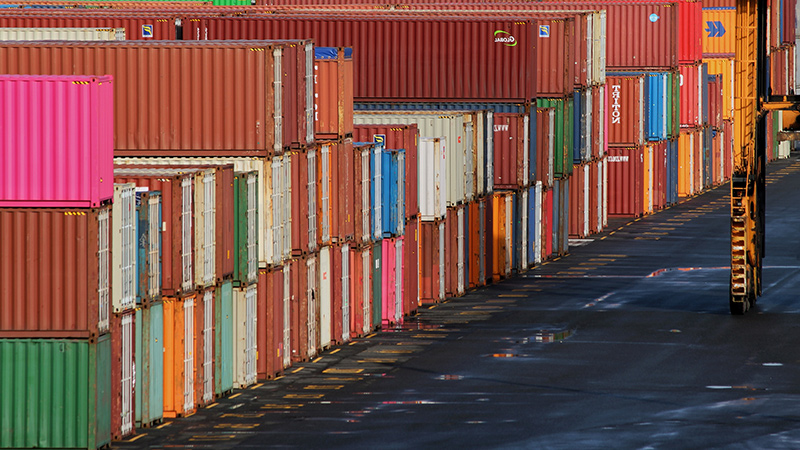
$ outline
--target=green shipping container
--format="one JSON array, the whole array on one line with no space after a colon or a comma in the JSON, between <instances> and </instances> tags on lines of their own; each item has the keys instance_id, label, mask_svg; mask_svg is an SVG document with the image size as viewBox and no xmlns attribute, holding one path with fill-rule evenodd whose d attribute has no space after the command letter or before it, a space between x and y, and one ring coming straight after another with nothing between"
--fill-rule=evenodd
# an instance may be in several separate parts
<instances>
[{"instance_id":1,"label":"green shipping container","mask_svg":"<svg viewBox=\"0 0 800 450\"><path fill-rule=\"evenodd\" d=\"M258 279L258 247L257 218L258 171L236 173L234 180L234 247L235 253L234 260L235 266L233 283L236 288L256 283Z\"/></svg>"},{"instance_id":2,"label":"green shipping container","mask_svg":"<svg viewBox=\"0 0 800 450\"><path fill-rule=\"evenodd\" d=\"M159 301L148 306L136 310L135 324L136 330L135 368L136 372L135 401L135 422L137 427L148 426L163 419L163 304Z\"/></svg>"},{"instance_id":3,"label":"green shipping container","mask_svg":"<svg viewBox=\"0 0 800 450\"><path fill-rule=\"evenodd\" d=\"M233 287L232 281L227 281L217 287L214 298L215 303L214 308L215 326L214 341L214 391L216 396L222 396L232 391L233 387Z\"/></svg>"},{"instance_id":4,"label":"green shipping container","mask_svg":"<svg viewBox=\"0 0 800 450\"><path fill-rule=\"evenodd\" d=\"M111 442L110 428L111 404L110 392L111 378L111 336L107 334L99 337L96 343L86 340L26 339L0 339L0 448L38 448L95 449Z\"/></svg>"},{"instance_id":5,"label":"green shipping container","mask_svg":"<svg viewBox=\"0 0 800 450\"><path fill-rule=\"evenodd\" d=\"M676 71L669 72L669 83L671 91L667 97L669 117L667 119L667 128L669 138L675 138L679 137L680 131L680 74Z\"/></svg>"},{"instance_id":6,"label":"green shipping container","mask_svg":"<svg viewBox=\"0 0 800 450\"><path fill-rule=\"evenodd\" d=\"M561 177L572 173L573 159L573 124L574 120L573 111L573 101L571 97L569 98L536 99L536 106L542 108L555 108L555 148L561 151L555 151L554 156L553 169L555 177Z\"/></svg>"},{"instance_id":7,"label":"green shipping container","mask_svg":"<svg viewBox=\"0 0 800 450\"><path fill-rule=\"evenodd\" d=\"M372 314L372 328L380 328L382 321L382 241L378 241L373 245L372 258L372 304L371 308Z\"/></svg>"}]
</instances>

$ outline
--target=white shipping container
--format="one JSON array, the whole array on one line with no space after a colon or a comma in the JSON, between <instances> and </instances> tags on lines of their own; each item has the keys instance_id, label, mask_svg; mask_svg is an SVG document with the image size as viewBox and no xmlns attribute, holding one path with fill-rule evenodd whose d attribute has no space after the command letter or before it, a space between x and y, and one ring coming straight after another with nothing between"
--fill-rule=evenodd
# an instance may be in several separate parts
<instances>
[{"instance_id":1,"label":"white shipping container","mask_svg":"<svg viewBox=\"0 0 800 450\"><path fill-rule=\"evenodd\" d=\"M106 41L125 40L125 28L53 28L0 28L0 41L46 41L50 40L65 41Z\"/></svg>"},{"instance_id":2,"label":"white shipping container","mask_svg":"<svg viewBox=\"0 0 800 450\"><path fill-rule=\"evenodd\" d=\"M241 389L254 384L256 380L256 330L257 320L256 307L257 285L251 285L243 289L233 289L233 330L234 348L233 361L234 365L233 388Z\"/></svg>"},{"instance_id":3,"label":"white shipping container","mask_svg":"<svg viewBox=\"0 0 800 450\"><path fill-rule=\"evenodd\" d=\"M216 273L215 263L216 247L216 169L207 169L195 174L194 200L195 204L195 280L199 288L207 287L214 285L216 281L215 277Z\"/></svg>"},{"instance_id":4,"label":"white shipping container","mask_svg":"<svg viewBox=\"0 0 800 450\"><path fill-rule=\"evenodd\" d=\"M466 291L466 252L465 227L468 214L465 214L467 207L457 208L457 216L456 214L457 226L457 294L460 296L464 295Z\"/></svg>"},{"instance_id":5,"label":"white shipping container","mask_svg":"<svg viewBox=\"0 0 800 450\"><path fill-rule=\"evenodd\" d=\"M520 197L521 223L521 248L520 271L525 271L528 267L528 254L529 228L528 224L529 218L530 201L528 188L524 188L519 193Z\"/></svg>"},{"instance_id":6,"label":"white shipping container","mask_svg":"<svg viewBox=\"0 0 800 450\"><path fill-rule=\"evenodd\" d=\"M214 335L214 289L209 289L204 291L202 300L203 314L203 327L202 334L203 358L202 369L203 367L202 379L203 383L202 400L203 404L210 404L214 398L213 361L214 347L213 349Z\"/></svg>"},{"instance_id":7,"label":"white shipping container","mask_svg":"<svg viewBox=\"0 0 800 450\"><path fill-rule=\"evenodd\" d=\"M122 354L120 355L121 379L121 436L123 437L132 433L134 429L134 368L133 364L134 360L133 356L134 352L134 314L130 313L122 316L121 321L121 346Z\"/></svg>"},{"instance_id":8,"label":"white shipping container","mask_svg":"<svg viewBox=\"0 0 800 450\"><path fill-rule=\"evenodd\" d=\"M320 249L319 258L319 276L320 306L319 323L320 347L323 349L330 346L332 337L331 326L332 300L332 288L331 284L333 272L332 271L330 248L326 246Z\"/></svg>"},{"instance_id":9,"label":"white shipping container","mask_svg":"<svg viewBox=\"0 0 800 450\"><path fill-rule=\"evenodd\" d=\"M543 207L542 202L543 184L540 180L535 185L534 194L533 198L528 200L533 202L532 211L534 215L533 230L534 241L533 250L534 253L533 258L534 264L540 264L543 259L543 236L542 221Z\"/></svg>"},{"instance_id":10,"label":"white shipping container","mask_svg":"<svg viewBox=\"0 0 800 450\"><path fill-rule=\"evenodd\" d=\"M418 193L420 214L423 221L432 221L445 217L447 208L446 193L447 176L445 171L447 150L447 138L441 138L420 138L418 149Z\"/></svg>"},{"instance_id":11,"label":"white shipping container","mask_svg":"<svg viewBox=\"0 0 800 450\"><path fill-rule=\"evenodd\" d=\"M194 410L195 403L194 398L194 340L195 336L194 329L194 297L189 297L183 301L184 325L184 401L183 410L187 412Z\"/></svg>"},{"instance_id":12,"label":"white shipping container","mask_svg":"<svg viewBox=\"0 0 800 450\"><path fill-rule=\"evenodd\" d=\"M114 195L112 211L112 250L111 254L112 260L112 268L111 287L113 312L118 313L134 308L136 300L136 285L135 281L136 273L136 228L135 191L136 187L134 183L114 184Z\"/></svg>"},{"instance_id":13,"label":"white shipping container","mask_svg":"<svg viewBox=\"0 0 800 450\"><path fill-rule=\"evenodd\" d=\"M320 296L319 289L318 266L318 260L316 256L312 256L307 259L307 319L308 351L307 355L309 359L316 356L319 342L318 335L319 300Z\"/></svg>"},{"instance_id":14,"label":"white shipping container","mask_svg":"<svg viewBox=\"0 0 800 450\"><path fill-rule=\"evenodd\" d=\"M349 244L346 244L341 247L341 255L342 261L341 272L341 281L342 301L341 305L342 311L342 342L350 342L350 276L350 248Z\"/></svg>"}]
</instances>

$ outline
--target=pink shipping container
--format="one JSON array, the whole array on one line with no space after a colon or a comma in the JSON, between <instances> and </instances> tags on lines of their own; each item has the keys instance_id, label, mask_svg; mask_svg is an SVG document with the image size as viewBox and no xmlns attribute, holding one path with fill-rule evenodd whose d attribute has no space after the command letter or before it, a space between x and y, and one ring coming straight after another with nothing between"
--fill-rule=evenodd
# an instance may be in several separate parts
<instances>
[{"instance_id":1,"label":"pink shipping container","mask_svg":"<svg viewBox=\"0 0 800 450\"><path fill-rule=\"evenodd\" d=\"M639 145L643 143L645 126L644 121L645 116L644 107L644 75L636 76L608 76L606 90L606 108L609 117L607 130L608 134L608 143L615 146L626 145Z\"/></svg>"},{"instance_id":2,"label":"pink shipping container","mask_svg":"<svg viewBox=\"0 0 800 450\"><path fill-rule=\"evenodd\" d=\"M678 36L679 50L679 64L693 64L701 61L703 45L702 43L703 31L705 27L702 18L702 12L703 2L700 0L678 0L679 20L680 27Z\"/></svg>"},{"instance_id":3,"label":"pink shipping container","mask_svg":"<svg viewBox=\"0 0 800 450\"><path fill-rule=\"evenodd\" d=\"M408 125L355 125L353 137L354 142L372 142L377 139L384 139L386 149L404 149L406 161L405 176L406 202L405 209L407 218L414 218L419 214L418 191L417 151L419 132L416 124Z\"/></svg>"},{"instance_id":4,"label":"pink shipping container","mask_svg":"<svg viewBox=\"0 0 800 450\"><path fill-rule=\"evenodd\" d=\"M177 31L175 20L166 18L172 14L159 14L152 16L137 14L112 14L107 11L92 11L86 8L77 14L74 9L60 11L52 9L35 10L31 9L22 10L0 10L0 28L120 28L125 29L125 40L175 40Z\"/></svg>"},{"instance_id":5,"label":"pink shipping container","mask_svg":"<svg viewBox=\"0 0 800 450\"><path fill-rule=\"evenodd\" d=\"M495 189L516 189L525 185L524 181L528 166L528 115L513 113L494 113L494 179L493 183Z\"/></svg>"},{"instance_id":6,"label":"pink shipping container","mask_svg":"<svg viewBox=\"0 0 800 450\"><path fill-rule=\"evenodd\" d=\"M454 99L476 100L526 101L536 97L537 46L539 27L537 21L517 21L511 18L449 17L416 17L412 18L384 17L378 13L358 16L346 15L333 11L329 14L297 15L286 16L273 14L256 17L200 17L188 25L197 29L188 33L212 39L264 39L311 38L318 47L353 47L354 74L383 73L382 77L364 77L355 86L354 100L415 100L428 101ZM482 54L480 58L454 56ZM451 64L442 64L444 58L452 58ZM454 78L463 82L453 83Z\"/></svg>"},{"instance_id":7,"label":"pink shipping container","mask_svg":"<svg viewBox=\"0 0 800 450\"><path fill-rule=\"evenodd\" d=\"M408 275L405 273L404 254L404 238L401 236L391 238L383 239L382 244L382 256L383 260L382 269L382 286L381 290L382 294L382 327L402 325L404 314L403 308L404 296L404 285L403 278Z\"/></svg>"},{"instance_id":8,"label":"pink shipping container","mask_svg":"<svg viewBox=\"0 0 800 450\"><path fill-rule=\"evenodd\" d=\"M97 337L109 330L111 259L110 254L111 206L92 209L78 209L22 208L0 209L0 262L0 338L86 338Z\"/></svg>"},{"instance_id":9,"label":"pink shipping container","mask_svg":"<svg viewBox=\"0 0 800 450\"><path fill-rule=\"evenodd\" d=\"M608 216L615 216L638 217L644 213L643 197L644 190L642 185L644 177L643 173L644 167L643 147L610 147L608 158Z\"/></svg>"},{"instance_id":10,"label":"pink shipping container","mask_svg":"<svg viewBox=\"0 0 800 450\"><path fill-rule=\"evenodd\" d=\"M692 65L682 65L679 67L680 75L680 126L689 127L699 126L701 122L702 103L701 92L701 85L702 65L698 64Z\"/></svg>"},{"instance_id":11,"label":"pink shipping container","mask_svg":"<svg viewBox=\"0 0 800 450\"><path fill-rule=\"evenodd\" d=\"M113 198L113 84L111 76L0 76L0 134L3 138L0 144L0 207L96 207Z\"/></svg>"}]
</instances>

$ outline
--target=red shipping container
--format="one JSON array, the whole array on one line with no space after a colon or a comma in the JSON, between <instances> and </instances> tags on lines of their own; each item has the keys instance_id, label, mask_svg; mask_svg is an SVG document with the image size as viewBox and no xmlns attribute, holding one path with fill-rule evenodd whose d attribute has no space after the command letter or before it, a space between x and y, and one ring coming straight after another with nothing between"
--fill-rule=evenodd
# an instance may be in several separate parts
<instances>
[{"instance_id":1,"label":"red shipping container","mask_svg":"<svg viewBox=\"0 0 800 450\"><path fill-rule=\"evenodd\" d=\"M783 24L782 29L783 33L781 43L792 45L796 44L796 10L797 0L781 0L783 3Z\"/></svg>"},{"instance_id":2,"label":"red shipping container","mask_svg":"<svg viewBox=\"0 0 800 450\"><path fill-rule=\"evenodd\" d=\"M283 272L282 268L267 270L259 270L259 285L257 303L257 313L258 317L257 324L257 375L260 380L275 378L283 371L283 309L284 287Z\"/></svg>"},{"instance_id":3,"label":"red shipping container","mask_svg":"<svg viewBox=\"0 0 800 450\"><path fill-rule=\"evenodd\" d=\"M62 75L109 74L114 76L114 156L269 156L291 145L305 145L309 140L303 127L306 114L296 108L306 104L305 73L299 70L306 65L306 57L299 48L310 47L310 41L260 42L161 41L155 44L132 41L63 42L59 41L5 43L0 49L0 65L6 74L28 73ZM274 71L284 71L281 84L274 83ZM130 61L137 61L137 71L129 70ZM223 84L211 80L226 80ZM309 111L308 120L313 118Z\"/></svg>"},{"instance_id":4,"label":"red shipping container","mask_svg":"<svg viewBox=\"0 0 800 450\"><path fill-rule=\"evenodd\" d=\"M111 14L106 11L81 10L80 15L73 10L62 12L52 9L38 11L29 9L21 10L9 10L5 9L0 12L0 27L6 28L125 28L125 40L176 40L177 32L175 20L167 20L168 14L145 15L137 13L123 14Z\"/></svg>"},{"instance_id":5,"label":"red shipping container","mask_svg":"<svg viewBox=\"0 0 800 450\"><path fill-rule=\"evenodd\" d=\"M374 73L378 70L386 76L367 77L355 85L354 100L412 100L429 101L453 99L517 101L526 101L536 97L536 45L540 33L537 21L524 22L503 18L457 17L417 17L411 18L385 17L376 10L374 14L356 15L342 15L334 11L329 14L316 13L308 16L270 14L257 17L202 17L188 23L208 39L286 39L295 36L314 39L315 45L326 47L353 47L354 74ZM451 64L443 64L447 55L454 57ZM482 54L480 58L454 56ZM416 45L421 38L429 45ZM452 83L457 78L462 83Z\"/></svg>"},{"instance_id":6,"label":"red shipping container","mask_svg":"<svg viewBox=\"0 0 800 450\"><path fill-rule=\"evenodd\" d=\"M685 126L692 127L700 125L702 101L701 96L701 83L702 67L699 63L694 65L682 65L679 67L680 75L680 122L681 126Z\"/></svg>"},{"instance_id":7,"label":"red shipping container","mask_svg":"<svg viewBox=\"0 0 800 450\"><path fill-rule=\"evenodd\" d=\"M339 194L338 205L339 209L338 218L339 216L338 236L340 242L351 242L355 241L356 232L355 223L355 215L361 212L362 204L362 192L355 192L356 185L354 181L355 172L354 169L355 160L349 156L354 154L353 142L352 138L345 138L340 145L338 157L335 162L338 165L339 181L338 180Z\"/></svg>"},{"instance_id":8,"label":"red shipping container","mask_svg":"<svg viewBox=\"0 0 800 450\"><path fill-rule=\"evenodd\" d=\"M610 147L608 158L608 215L615 216L637 217L642 215L644 211L643 198L643 184L644 159L642 147Z\"/></svg>"},{"instance_id":9,"label":"red shipping container","mask_svg":"<svg viewBox=\"0 0 800 450\"><path fill-rule=\"evenodd\" d=\"M444 230L445 220L441 221L425 221L420 223L419 255L420 253L419 288L420 304L426 304L437 303L444 300L444 276L443 269L445 256L442 252L444 245Z\"/></svg>"},{"instance_id":10,"label":"red shipping container","mask_svg":"<svg viewBox=\"0 0 800 450\"><path fill-rule=\"evenodd\" d=\"M0 237L3 243L0 247L0 309L0 338L93 338L109 331L111 258L110 254L111 206L97 209L72 209L24 208L0 209Z\"/></svg>"},{"instance_id":11,"label":"red shipping container","mask_svg":"<svg viewBox=\"0 0 800 450\"><path fill-rule=\"evenodd\" d=\"M494 189L516 189L523 186L528 156L526 139L528 135L527 131L528 121L528 114L504 113L494 113Z\"/></svg>"},{"instance_id":12,"label":"red shipping container","mask_svg":"<svg viewBox=\"0 0 800 450\"><path fill-rule=\"evenodd\" d=\"M384 139L386 149L405 149L406 166L405 170L406 178L405 182L406 202L405 209L407 218L417 217L419 213L418 190L417 148L419 136L419 131L416 124L409 125L355 125L353 138L354 142L373 142L377 139Z\"/></svg>"},{"instance_id":13,"label":"red shipping container","mask_svg":"<svg viewBox=\"0 0 800 450\"><path fill-rule=\"evenodd\" d=\"M790 87L788 83L789 79L788 71L790 70L788 56L790 52L786 47L772 51L769 57L770 71L770 89L772 95L789 95ZM791 51L794 51L794 47L790 47Z\"/></svg>"},{"instance_id":14,"label":"red shipping container","mask_svg":"<svg viewBox=\"0 0 800 450\"><path fill-rule=\"evenodd\" d=\"M718 129L722 126L723 92L723 74L716 74L709 78L708 95L709 126Z\"/></svg>"},{"instance_id":15,"label":"red shipping container","mask_svg":"<svg viewBox=\"0 0 800 450\"><path fill-rule=\"evenodd\" d=\"M292 363L307 361L310 356L309 348L308 321L309 317L308 312L308 275L309 269L307 256L293 258L289 263L290 267L291 288L290 321L291 359Z\"/></svg>"},{"instance_id":16,"label":"red shipping container","mask_svg":"<svg viewBox=\"0 0 800 450\"><path fill-rule=\"evenodd\" d=\"M609 145L638 145L642 143L644 138L644 120L645 116L644 109L645 105L644 98L644 76L640 75L632 76L607 76L607 100L606 109L609 115L608 136Z\"/></svg>"},{"instance_id":17,"label":"red shipping container","mask_svg":"<svg viewBox=\"0 0 800 450\"><path fill-rule=\"evenodd\" d=\"M337 139L350 136L353 132L353 93L354 95L352 48L327 48L317 47L315 51L314 74L314 92L315 96L314 111L315 135L317 139Z\"/></svg>"},{"instance_id":18,"label":"red shipping container","mask_svg":"<svg viewBox=\"0 0 800 450\"><path fill-rule=\"evenodd\" d=\"M678 58L680 64L693 64L702 61L702 34L705 27L702 18L702 12L703 2L700 0L678 0L678 4L679 18L678 22L680 27L678 34L678 39L679 53Z\"/></svg>"},{"instance_id":19,"label":"red shipping container","mask_svg":"<svg viewBox=\"0 0 800 450\"><path fill-rule=\"evenodd\" d=\"M668 182L667 161L668 141L661 141L653 144L653 185L652 200L654 212L660 210L667 206Z\"/></svg>"},{"instance_id":20,"label":"red shipping container","mask_svg":"<svg viewBox=\"0 0 800 450\"><path fill-rule=\"evenodd\" d=\"M416 313L419 305L419 245L420 241L419 226L419 219L415 217L407 221L403 247L404 251L403 286L404 297L403 304L403 314L409 316Z\"/></svg>"},{"instance_id":21,"label":"red shipping container","mask_svg":"<svg viewBox=\"0 0 800 450\"><path fill-rule=\"evenodd\" d=\"M573 166L573 173L569 180L569 237L583 238L589 234L589 166L586 164L577 164Z\"/></svg>"},{"instance_id":22,"label":"red shipping container","mask_svg":"<svg viewBox=\"0 0 800 450\"><path fill-rule=\"evenodd\" d=\"M541 181L544 186L552 186L553 182L554 171L553 167L555 160L555 108L537 108L536 161L536 181ZM497 170L497 166L495 162L495 174Z\"/></svg>"},{"instance_id":23,"label":"red shipping container","mask_svg":"<svg viewBox=\"0 0 800 450\"><path fill-rule=\"evenodd\" d=\"M381 309L382 317L381 323L383 328L402 325L403 321L403 313L402 308L403 294L402 289L403 263L402 258L403 254L402 245L403 247L402 237L392 237L390 238L385 238L381 241L382 249L382 281L381 286L382 302Z\"/></svg>"},{"instance_id":24,"label":"red shipping container","mask_svg":"<svg viewBox=\"0 0 800 450\"><path fill-rule=\"evenodd\" d=\"M304 150L295 150L283 155L285 157L290 155L291 181L291 201L292 213L291 230L292 256L298 257L316 249L316 241L312 246L309 227L310 223L309 219L312 215L309 211L314 208L309 195L310 180L313 184L312 188L316 188L316 172L309 174L310 168L315 168L308 159L317 157L316 148L312 147ZM308 180L310 175L312 179Z\"/></svg>"}]
</instances>

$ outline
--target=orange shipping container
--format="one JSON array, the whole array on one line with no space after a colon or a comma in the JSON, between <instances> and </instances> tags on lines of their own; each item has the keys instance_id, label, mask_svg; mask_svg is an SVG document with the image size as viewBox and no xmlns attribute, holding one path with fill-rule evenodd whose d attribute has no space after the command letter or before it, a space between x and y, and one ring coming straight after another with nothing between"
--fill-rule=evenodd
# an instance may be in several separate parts
<instances>
[{"instance_id":1,"label":"orange shipping container","mask_svg":"<svg viewBox=\"0 0 800 450\"><path fill-rule=\"evenodd\" d=\"M164 382L163 401L165 418L172 418L186 415L194 411L195 407L194 388L194 378L195 374L194 361L195 352L194 331L194 313L195 295L179 298L163 298L163 315L164 325L163 329L164 357L163 363L164 375Z\"/></svg>"},{"instance_id":2,"label":"orange shipping container","mask_svg":"<svg viewBox=\"0 0 800 450\"><path fill-rule=\"evenodd\" d=\"M493 266L492 280L495 282L510 275L513 248L511 236L513 231L512 223L513 219L513 205L512 192L495 192L492 197L493 217L492 242L493 254Z\"/></svg>"},{"instance_id":3,"label":"orange shipping container","mask_svg":"<svg viewBox=\"0 0 800 450\"><path fill-rule=\"evenodd\" d=\"M314 109L315 135L317 139L334 139L352 136L353 130L353 69L352 48L318 47L315 50L314 77L315 90Z\"/></svg>"},{"instance_id":4,"label":"orange shipping container","mask_svg":"<svg viewBox=\"0 0 800 450\"><path fill-rule=\"evenodd\" d=\"M700 133L697 129L691 128L682 128L679 137L678 157L679 161L678 174L678 195L681 197L688 197L692 196L698 192L700 187L699 178L702 172L702 160L698 159L699 151L702 147L702 143Z\"/></svg>"},{"instance_id":5,"label":"orange shipping container","mask_svg":"<svg viewBox=\"0 0 800 450\"><path fill-rule=\"evenodd\" d=\"M735 42L736 10L735 6L731 7L719 7L703 8L702 15L702 22L704 30L702 34L703 56L715 58L724 57L732 57L735 53Z\"/></svg>"}]
</instances>

